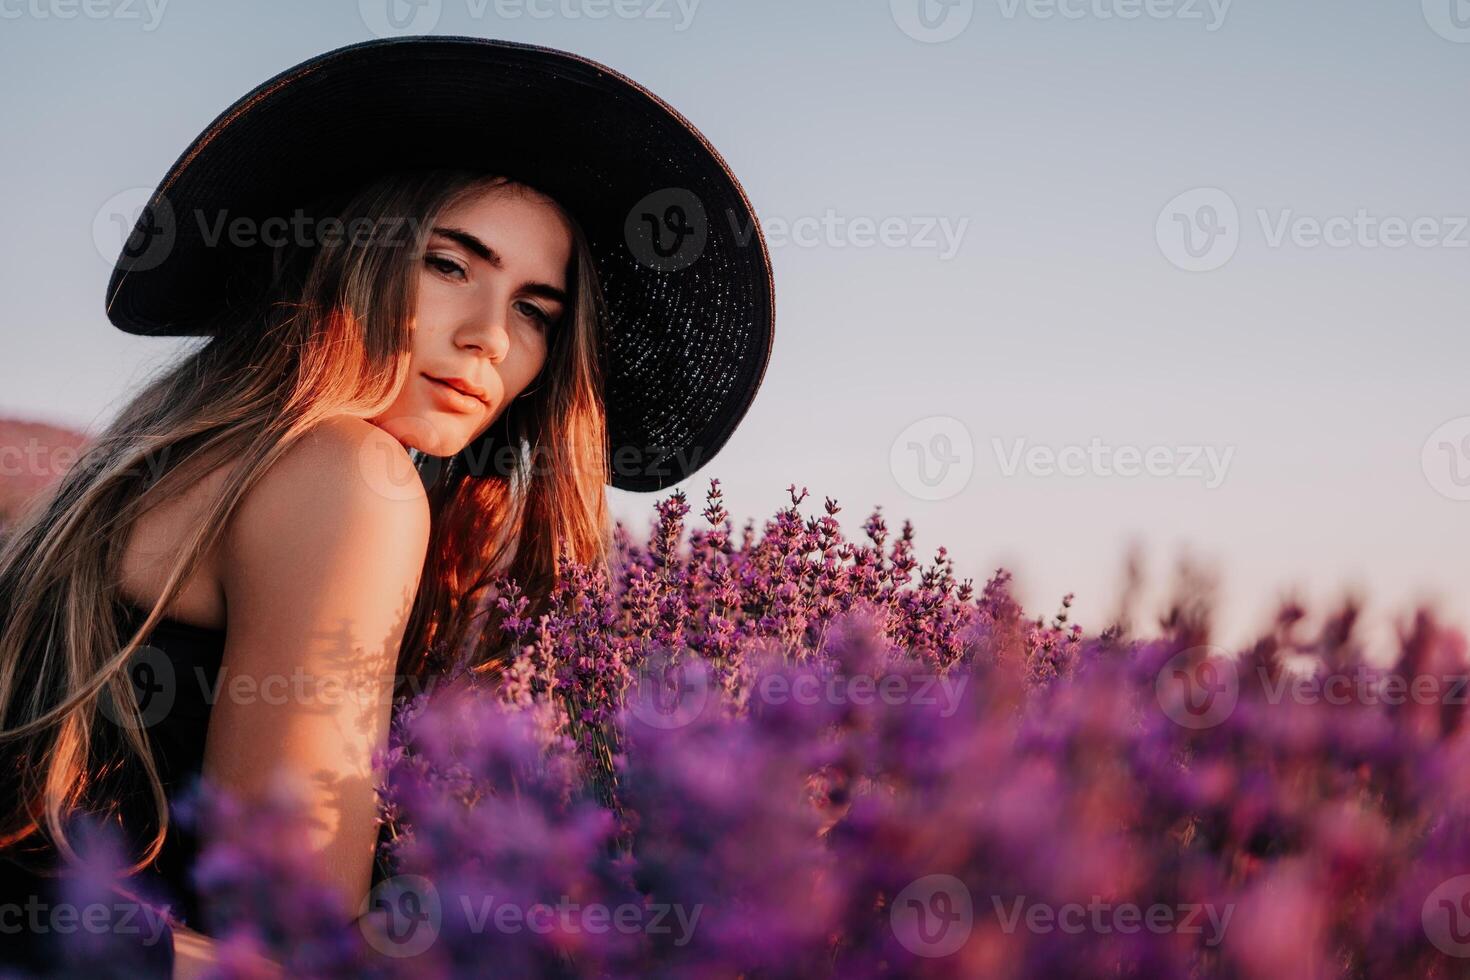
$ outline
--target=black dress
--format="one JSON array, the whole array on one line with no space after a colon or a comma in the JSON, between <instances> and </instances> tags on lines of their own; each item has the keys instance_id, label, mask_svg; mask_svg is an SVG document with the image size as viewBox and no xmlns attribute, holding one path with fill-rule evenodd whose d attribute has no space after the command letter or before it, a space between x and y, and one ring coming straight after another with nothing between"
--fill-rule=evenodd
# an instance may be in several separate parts
<instances>
[{"instance_id":1,"label":"black dress","mask_svg":"<svg viewBox=\"0 0 1470 980\"><path fill-rule=\"evenodd\" d=\"M209 716L224 653L225 632L166 618L159 621L132 658L128 670L166 797L170 803L170 822L160 854L151 865L135 877L142 895L163 897L173 918L202 932L199 897L189 877L199 844L187 821L173 818L174 802L192 790L202 771ZM57 879L37 874L0 855L0 976L7 967L18 967L36 975L66 975L59 964L67 954L68 937L53 929L10 928L17 916L6 917L5 908L36 898L44 905L60 906L64 901ZM102 976L171 976L173 956L171 932L158 939L156 927L139 929L136 942L108 934L109 947L123 945L115 957L108 953L112 974L104 970ZM123 809L123 821L140 834L151 834L154 821L151 798L141 794ZM129 638L148 612L124 599L116 602L119 635ZM378 884L387 874L381 861L374 862L373 883ZM90 957L86 968L89 976L99 976Z\"/></svg>"},{"instance_id":2,"label":"black dress","mask_svg":"<svg viewBox=\"0 0 1470 980\"><path fill-rule=\"evenodd\" d=\"M135 653L128 670L166 797L171 803L190 788L201 772L210 703L223 655L225 632L167 618L160 620ZM25 866L0 855L0 891L11 906L29 903L41 910L35 917L15 919L20 928L13 932L0 923L0 966L22 969L37 976L66 975L82 966L74 960L79 930L59 928L50 910L63 909L72 916L62 878L53 875L60 860L55 854L29 857ZM113 976L171 976L173 961L171 921L159 928L158 918L140 914L130 896L117 902L117 916L143 928L108 930L103 962ZM190 830L172 816L159 857L133 879L141 885L138 894L167 904L169 917L198 929L199 901L188 875L198 844ZM141 794L123 802L121 816L135 843L151 832L154 820L151 798ZM130 637L147 612L126 599L115 603L119 636ZM89 950L82 963L90 974L100 966L95 950Z\"/></svg>"}]
</instances>

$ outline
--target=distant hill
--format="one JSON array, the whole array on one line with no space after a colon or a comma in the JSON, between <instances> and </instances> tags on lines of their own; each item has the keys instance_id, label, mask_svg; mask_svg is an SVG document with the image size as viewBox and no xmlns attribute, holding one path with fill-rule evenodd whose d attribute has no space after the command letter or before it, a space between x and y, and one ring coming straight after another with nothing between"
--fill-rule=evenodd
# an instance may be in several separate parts
<instances>
[{"instance_id":1,"label":"distant hill","mask_svg":"<svg viewBox=\"0 0 1470 980\"><path fill-rule=\"evenodd\" d=\"M76 461L80 449L88 440L82 433L63 427L16 418L0 418L0 524L12 520L26 504L55 483L66 469Z\"/></svg>"}]
</instances>

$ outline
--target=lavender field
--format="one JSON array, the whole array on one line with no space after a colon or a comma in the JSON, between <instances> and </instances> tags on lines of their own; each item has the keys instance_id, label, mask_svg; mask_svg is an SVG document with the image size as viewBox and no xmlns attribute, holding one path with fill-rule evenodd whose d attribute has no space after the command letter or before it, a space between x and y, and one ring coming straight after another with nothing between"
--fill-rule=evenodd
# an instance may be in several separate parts
<instances>
[{"instance_id":1,"label":"lavender field","mask_svg":"<svg viewBox=\"0 0 1470 980\"><path fill-rule=\"evenodd\" d=\"M386 871L356 925L343 929L278 844L293 833L290 797L247 811L213 795L198 801L236 829L211 847L199 879L223 912L233 956L264 951L297 975L502 976L1464 977L1470 950L1470 733L1465 723L1466 639L1422 611L1408 620L1390 663L1360 647L1350 605L1306 631L1306 610L1283 607L1273 629L1243 651L1211 646L1208 601L1186 589L1149 630L1070 623L1067 597L1056 614L1031 617L1012 600L1004 570L982 584L956 580L945 549L922 561L907 521L896 534L876 511L849 540L835 500L814 506L804 489L761 527L734 528L713 480L701 516L678 491L660 500L649 538L636 542L620 525L614 577L567 565L550 613L532 622L514 582L497 589L520 655L496 684L466 671L398 706L384 792Z\"/></svg>"}]
</instances>

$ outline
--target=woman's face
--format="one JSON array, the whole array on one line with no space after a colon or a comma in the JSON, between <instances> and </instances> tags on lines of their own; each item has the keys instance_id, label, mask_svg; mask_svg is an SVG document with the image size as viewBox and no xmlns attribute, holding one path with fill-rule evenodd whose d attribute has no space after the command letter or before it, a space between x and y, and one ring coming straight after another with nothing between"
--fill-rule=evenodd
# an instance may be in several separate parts
<instances>
[{"instance_id":1,"label":"woman's face","mask_svg":"<svg viewBox=\"0 0 1470 980\"><path fill-rule=\"evenodd\" d=\"M523 185L505 184L490 187L437 216L418 272L420 288L411 326L409 375L393 404L371 421L409 447L434 456L453 456L486 430L511 400L533 383L545 362L552 334L567 311L566 275L573 248L571 230L552 200Z\"/></svg>"}]
</instances>

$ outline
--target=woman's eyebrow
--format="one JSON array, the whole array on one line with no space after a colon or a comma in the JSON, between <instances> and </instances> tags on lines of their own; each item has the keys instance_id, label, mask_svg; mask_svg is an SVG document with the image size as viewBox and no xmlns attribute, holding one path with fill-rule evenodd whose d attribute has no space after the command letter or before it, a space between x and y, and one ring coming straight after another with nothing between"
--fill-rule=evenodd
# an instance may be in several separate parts
<instances>
[{"instance_id":1,"label":"woman's eyebrow","mask_svg":"<svg viewBox=\"0 0 1470 980\"><path fill-rule=\"evenodd\" d=\"M434 226L432 232L456 242L497 269L502 268L502 260L497 252L472 233L459 228ZM525 291L537 296L566 305L567 299L565 291L546 283L533 281L522 285Z\"/></svg>"},{"instance_id":2,"label":"woman's eyebrow","mask_svg":"<svg viewBox=\"0 0 1470 980\"><path fill-rule=\"evenodd\" d=\"M564 291L546 283L533 281L523 285L523 290L528 293L563 305L567 305L567 297Z\"/></svg>"},{"instance_id":3,"label":"woman's eyebrow","mask_svg":"<svg viewBox=\"0 0 1470 980\"><path fill-rule=\"evenodd\" d=\"M493 267L500 268L502 264L500 256L490 247L472 233L459 228L435 226L432 230L434 234L440 235L456 242L484 260Z\"/></svg>"}]
</instances>

